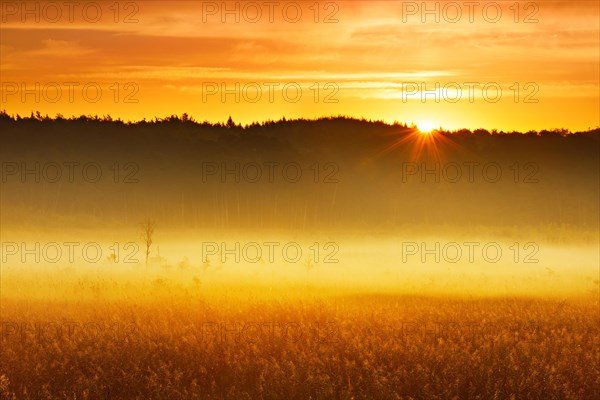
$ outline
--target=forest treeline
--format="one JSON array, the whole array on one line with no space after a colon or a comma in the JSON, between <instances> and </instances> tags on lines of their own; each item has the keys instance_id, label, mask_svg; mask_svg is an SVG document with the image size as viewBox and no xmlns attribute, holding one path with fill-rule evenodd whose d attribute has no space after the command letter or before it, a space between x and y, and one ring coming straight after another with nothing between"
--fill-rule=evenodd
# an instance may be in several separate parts
<instances>
[{"instance_id":1,"label":"forest treeline","mask_svg":"<svg viewBox=\"0 0 600 400\"><path fill-rule=\"evenodd\" d=\"M109 115L87 115L73 116L66 118L61 113L52 118L48 114L43 115L38 111L32 113L28 116L22 116L18 114L9 114L4 109L0 113L0 123L18 122L22 124L39 122L55 124L62 124L66 123L90 125L96 123L102 123L114 126L132 126L136 127L173 125L182 125L188 128L196 127L203 128L223 128L231 130L247 130L291 123L299 124L311 122L315 123L334 120L376 125L386 125L396 127L416 129L416 125L398 122L390 124L380 120L368 120L363 118L359 119L342 115L326 117L315 119L293 119L289 120L284 117L278 121L272 120L261 122L256 121L250 124L243 124L235 123L231 117L225 122L196 121L193 117L184 112L181 116L172 115L161 118L157 117L150 120L144 119L136 121L124 121L120 118L114 119ZM585 131L578 131L574 132L565 128L546 129L538 131L532 130L526 132L514 131L506 131L494 129L489 130L482 128L472 130L468 129L448 130L441 128L437 131L441 133L466 134L522 134L538 136L549 135L558 135L592 133L600 133L600 127L590 128Z\"/></svg>"},{"instance_id":2,"label":"forest treeline","mask_svg":"<svg viewBox=\"0 0 600 400\"><path fill-rule=\"evenodd\" d=\"M430 135L419 134L415 126L339 116L310 120L304 119L269 121L242 126L231 119L224 123L197 122L185 114L147 121L126 122L106 116L48 117L37 113L27 117L13 116L0 112L0 159L2 163L2 225L50 225L88 227L130 226L151 217L162 227L280 229L392 229L409 226L566 226L587 230L598 230L600 128L578 133L562 129L525 133L479 130L440 131Z\"/></svg>"}]
</instances>

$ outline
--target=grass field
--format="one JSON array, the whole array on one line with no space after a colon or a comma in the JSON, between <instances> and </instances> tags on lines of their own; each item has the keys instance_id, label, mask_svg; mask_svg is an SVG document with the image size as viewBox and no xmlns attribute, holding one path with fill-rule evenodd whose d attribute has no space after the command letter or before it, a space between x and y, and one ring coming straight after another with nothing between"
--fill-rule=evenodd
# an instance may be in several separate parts
<instances>
[{"instance_id":1,"label":"grass field","mask_svg":"<svg viewBox=\"0 0 600 400\"><path fill-rule=\"evenodd\" d=\"M533 297L493 297L483 298L387 295L370 293L356 294L302 287L284 289L217 287L191 290L169 282L115 283L111 289L88 290L89 281L63 282L43 299L32 297L2 297L2 340L0 364L0 394L3 399L400 399L591 399L600 397L600 329L597 300L594 296L564 299L545 299ZM127 291L127 298L113 294Z\"/></svg>"},{"instance_id":2,"label":"grass field","mask_svg":"<svg viewBox=\"0 0 600 400\"><path fill-rule=\"evenodd\" d=\"M498 262L487 262L475 252L474 262L429 256L424 263L419 254L403 259L401 237L316 236L310 240L298 237L241 234L210 239L217 243L227 240L227 249L234 249L233 243L269 242L296 243L306 252L298 262L288 262L276 251L274 259L252 262L250 253L236 262L236 254L203 256L201 251L208 235L177 237L161 235L161 253L146 265L140 252L135 263L127 263L123 250L117 263L113 256L111 240L99 242L103 257L98 263L86 262L79 255L72 264L65 255L56 263L51 252L42 250L39 263L22 249L18 254L7 243L0 278L1 349L0 354L0 393L3 399L138 399L142 400L203 399L592 399L600 397L600 335L597 270L594 258L598 250L592 240L554 243L540 240L535 263L515 262L512 241L499 236L479 241L498 244L505 254ZM4 235L8 243L27 243L27 250L44 237ZM336 263L324 262L332 237L336 238ZM450 238L423 239L431 250L433 243L450 243ZM320 243L319 261L315 257L313 242ZM71 242L73 237L55 237L54 242ZM455 235L458 244L472 239ZM511 234L515 242L526 243Z\"/></svg>"}]
</instances>

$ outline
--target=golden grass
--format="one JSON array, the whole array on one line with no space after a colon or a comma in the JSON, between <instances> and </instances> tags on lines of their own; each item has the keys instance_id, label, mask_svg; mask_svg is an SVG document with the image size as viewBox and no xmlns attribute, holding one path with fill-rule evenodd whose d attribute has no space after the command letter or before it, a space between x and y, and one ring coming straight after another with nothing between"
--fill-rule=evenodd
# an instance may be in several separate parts
<instances>
[{"instance_id":1,"label":"golden grass","mask_svg":"<svg viewBox=\"0 0 600 400\"><path fill-rule=\"evenodd\" d=\"M243 290L217 286L184 293L168 282L153 282L132 291L127 299L110 296L100 290L85 300L67 295L75 288L68 282L47 299L15 297L2 299L2 340L0 364L0 398L5 399L440 399L585 399L600 398L600 379L598 305L595 297L573 299L426 297L374 294L325 293L317 289L267 291L263 288ZM129 289L116 283L112 291Z\"/></svg>"}]
</instances>

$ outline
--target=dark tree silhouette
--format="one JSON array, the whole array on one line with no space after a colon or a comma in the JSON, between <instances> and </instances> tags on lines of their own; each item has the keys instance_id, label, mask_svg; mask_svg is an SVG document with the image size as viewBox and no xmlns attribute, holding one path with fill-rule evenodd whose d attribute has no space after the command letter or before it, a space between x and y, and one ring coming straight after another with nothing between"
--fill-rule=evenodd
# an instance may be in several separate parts
<instances>
[{"instance_id":1,"label":"dark tree silhouette","mask_svg":"<svg viewBox=\"0 0 600 400\"><path fill-rule=\"evenodd\" d=\"M148 260L151 246L153 242L153 236L155 228L155 222L149 219L141 223L141 229L142 231L141 236L143 243L145 246L145 262L147 266Z\"/></svg>"}]
</instances>

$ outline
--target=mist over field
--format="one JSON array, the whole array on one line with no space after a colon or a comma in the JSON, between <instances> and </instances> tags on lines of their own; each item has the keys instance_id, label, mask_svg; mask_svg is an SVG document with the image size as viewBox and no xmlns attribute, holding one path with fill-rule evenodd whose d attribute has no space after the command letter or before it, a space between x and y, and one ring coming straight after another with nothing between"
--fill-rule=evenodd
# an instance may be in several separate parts
<instances>
[{"instance_id":1,"label":"mist over field","mask_svg":"<svg viewBox=\"0 0 600 400\"><path fill-rule=\"evenodd\" d=\"M489 132L485 130L423 133L402 123L393 125L341 117L316 120L279 121L242 127L231 121L225 124L196 123L185 116L132 124L87 117L75 119L14 118L4 113L0 119L2 170L2 256L5 293L12 293L7 277L29 268L51 273L64 270L134 277L140 274L194 288L196 280L204 285L244 282L270 288L289 285L419 294L590 296L597 291L598 222L599 132ZM152 244L146 249L139 226L144 220L153 222Z\"/></svg>"}]
</instances>

